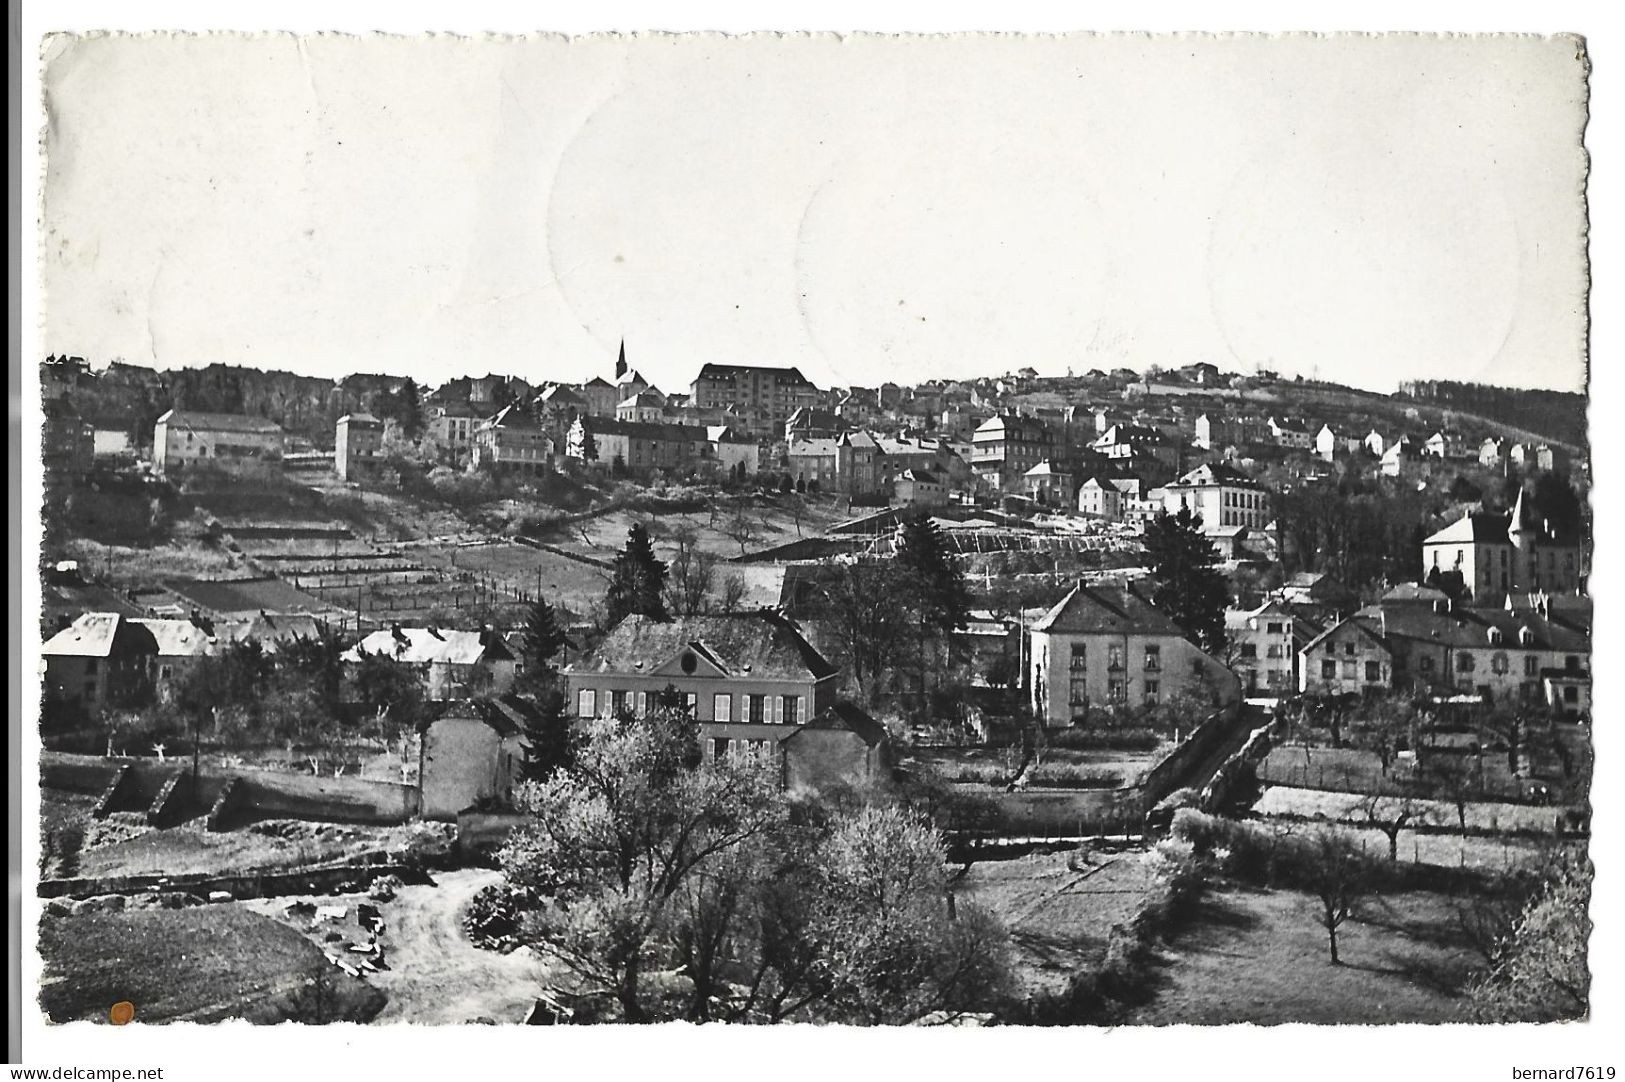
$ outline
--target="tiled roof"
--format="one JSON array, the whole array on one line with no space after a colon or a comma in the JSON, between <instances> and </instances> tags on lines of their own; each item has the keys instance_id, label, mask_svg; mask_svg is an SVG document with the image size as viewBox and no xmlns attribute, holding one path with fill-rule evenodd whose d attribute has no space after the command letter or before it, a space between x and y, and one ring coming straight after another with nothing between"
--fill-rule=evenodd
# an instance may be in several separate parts
<instances>
[{"instance_id":1,"label":"tiled roof","mask_svg":"<svg viewBox=\"0 0 1625 1082\"><path fill-rule=\"evenodd\" d=\"M1190 471L1168 488L1213 485L1240 486L1251 488L1259 488L1258 483L1241 471L1227 464L1215 462L1201 465Z\"/></svg>"},{"instance_id":2,"label":"tiled roof","mask_svg":"<svg viewBox=\"0 0 1625 1082\"><path fill-rule=\"evenodd\" d=\"M848 730L859 736L867 746L874 747L883 742L887 735L883 726L860 708L849 701L841 700L821 711L806 724L787 737L786 741L794 739L796 735L805 730Z\"/></svg>"},{"instance_id":3,"label":"tiled roof","mask_svg":"<svg viewBox=\"0 0 1625 1082\"><path fill-rule=\"evenodd\" d=\"M510 660L512 655L499 636L483 631L464 631L422 627L404 628L380 629L370 634L343 656L346 661L360 661L360 654L385 655L410 664L440 663L470 665L484 659Z\"/></svg>"},{"instance_id":4,"label":"tiled roof","mask_svg":"<svg viewBox=\"0 0 1625 1082\"><path fill-rule=\"evenodd\" d=\"M708 432L704 427L654 422L628 421L602 417L585 417L580 419L585 429L596 435L620 435L651 440L673 442L679 441L696 442L708 442Z\"/></svg>"},{"instance_id":5,"label":"tiled roof","mask_svg":"<svg viewBox=\"0 0 1625 1082\"><path fill-rule=\"evenodd\" d=\"M573 673L653 671L689 647L713 660L724 672L735 677L799 679L822 679L839 671L813 647L790 621L770 613L687 616L662 623L639 614L625 617L589 655L566 668Z\"/></svg>"},{"instance_id":6,"label":"tiled roof","mask_svg":"<svg viewBox=\"0 0 1625 1082\"><path fill-rule=\"evenodd\" d=\"M160 657L199 657L211 652L215 644L214 636L206 629L188 619L143 618L131 621L145 627L152 633L157 644L157 652Z\"/></svg>"},{"instance_id":7,"label":"tiled roof","mask_svg":"<svg viewBox=\"0 0 1625 1082\"><path fill-rule=\"evenodd\" d=\"M87 613L82 615L71 625L50 638L42 647L42 656L72 656L106 658L110 656L121 639L127 639L135 648L149 652L155 651L156 644L151 631L116 613Z\"/></svg>"},{"instance_id":8,"label":"tiled roof","mask_svg":"<svg viewBox=\"0 0 1625 1082\"><path fill-rule=\"evenodd\" d=\"M556 384L542 391L537 397L540 402L546 405L579 405L584 403L584 399L575 391L569 387L561 384Z\"/></svg>"},{"instance_id":9,"label":"tiled roof","mask_svg":"<svg viewBox=\"0 0 1625 1082\"><path fill-rule=\"evenodd\" d=\"M1469 512L1455 522L1426 538L1424 544L1508 543L1509 514L1503 513L1481 512Z\"/></svg>"},{"instance_id":10,"label":"tiled roof","mask_svg":"<svg viewBox=\"0 0 1625 1082\"><path fill-rule=\"evenodd\" d=\"M731 379L757 372L770 373L780 380L796 382L810 386L811 384L796 367L749 366L705 363L700 370L697 380L714 379Z\"/></svg>"},{"instance_id":11,"label":"tiled roof","mask_svg":"<svg viewBox=\"0 0 1625 1082\"><path fill-rule=\"evenodd\" d=\"M1371 626L1370 622L1360 617L1349 617L1335 624L1306 644L1303 650L1306 652L1315 648L1323 641L1337 634L1345 628L1353 630L1359 635L1369 640L1382 649L1391 653L1390 648L1378 630Z\"/></svg>"},{"instance_id":12,"label":"tiled roof","mask_svg":"<svg viewBox=\"0 0 1625 1082\"><path fill-rule=\"evenodd\" d=\"M1177 622L1130 589L1107 587L1087 587L1080 584L1039 620L1032 630L1056 633L1124 633L1184 636Z\"/></svg>"},{"instance_id":13,"label":"tiled roof","mask_svg":"<svg viewBox=\"0 0 1625 1082\"><path fill-rule=\"evenodd\" d=\"M357 413L348 413L338 419L338 424L347 424L357 426L370 426L383 427L383 421L373 415L363 412Z\"/></svg>"},{"instance_id":14,"label":"tiled roof","mask_svg":"<svg viewBox=\"0 0 1625 1082\"><path fill-rule=\"evenodd\" d=\"M197 432L226 432L268 434L281 434L282 428L266 418L237 414L200 412L171 409L158 418L158 423L166 423L171 427L187 429Z\"/></svg>"},{"instance_id":15,"label":"tiled roof","mask_svg":"<svg viewBox=\"0 0 1625 1082\"><path fill-rule=\"evenodd\" d=\"M1494 645L1566 652L1589 652L1589 637L1586 626L1529 612L1511 612L1497 608L1456 608L1448 612L1417 605L1371 606L1356 615L1363 625L1377 634L1411 639L1455 647L1486 648ZM1500 635L1499 643L1491 639L1491 629ZM1527 630L1530 642L1524 644L1521 633Z\"/></svg>"}]
</instances>

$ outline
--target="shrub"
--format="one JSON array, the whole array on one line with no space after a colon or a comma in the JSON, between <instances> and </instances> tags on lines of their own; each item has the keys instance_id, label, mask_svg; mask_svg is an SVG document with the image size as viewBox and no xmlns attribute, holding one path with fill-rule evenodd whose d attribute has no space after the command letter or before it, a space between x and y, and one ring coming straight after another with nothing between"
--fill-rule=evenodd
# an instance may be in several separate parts
<instances>
[{"instance_id":1,"label":"shrub","mask_svg":"<svg viewBox=\"0 0 1625 1082\"><path fill-rule=\"evenodd\" d=\"M496 883L481 889L471 900L463 919L463 927L476 947L506 953L516 948L524 914L536 903L526 892L514 888L505 883Z\"/></svg>"},{"instance_id":2,"label":"shrub","mask_svg":"<svg viewBox=\"0 0 1625 1082\"><path fill-rule=\"evenodd\" d=\"M1075 727L1046 733L1045 741L1051 747L1075 750L1105 750L1151 752L1158 746L1161 737L1155 730L1143 727L1107 729Z\"/></svg>"}]
</instances>

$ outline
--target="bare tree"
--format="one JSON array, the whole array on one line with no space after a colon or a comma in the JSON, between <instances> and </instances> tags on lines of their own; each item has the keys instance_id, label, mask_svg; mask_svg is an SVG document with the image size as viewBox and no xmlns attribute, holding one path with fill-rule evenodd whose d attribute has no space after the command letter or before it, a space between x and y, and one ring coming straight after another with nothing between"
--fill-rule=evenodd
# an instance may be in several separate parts
<instances>
[{"instance_id":1,"label":"bare tree","mask_svg":"<svg viewBox=\"0 0 1625 1082\"><path fill-rule=\"evenodd\" d=\"M666 589L668 609L672 614L682 616L694 615L703 611L714 584L716 560L711 554L697 550L697 530L686 522L671 531L670 538L678 549L670 562Z\"/></svg>"},{"instance_id":2,"label":"bare tree","mask_svg":"<svg viewBox=\"0 0 1625 1082\"><path fill-rule=\"evenodd\" d=\"M1308 843L1308 878L1311 889L1321 904L1317 920L1327 932L1330 960L1333 965L1341 965L1337 931L1354 912L1359 903L1369 891L1370 877L1366 858L1347 834L1334 828L1327 827L1320 830Z\"/></svg>"},{"instance_id":3,"label":"bare tree","mask_svg":"<svg viewBox=\"0 0 1625 1082\"><path fill-rule=\"evenodd\" d=\"M730 573L721 577L718 605L721 612L733 612L738 610L742 605L747 592L747 586L743 578L736 573Z\"/></svg>"},{"instance_id":4,"label":"bare tree","mask_svg":"<svg viewBox=\"0 0 1625 1082\"><path fill-rule=\"evenodd\" d=\"M723 525L723 533L740 545L740 556L747 555L749 544L761 536L761 525L757 517L752 515L748 502L742 499L734 501L732 512Z\"/></svg>"},{"instance_id":5,"label":"bare tree","mask_svg":"<svg viewBox=\"0 0 1625 1082\"><path fill-rule=\"evenodd\" d=\"M1360 817L1359 821L1380 831L1388 840L1390 862L1397 862L1398 834L1410 823L1422 824L1429 821L1432 812L1425 803L1411 798L1393 798L1372 794L1361 799L1350 811Z\"/></svg>"}]
</instances>

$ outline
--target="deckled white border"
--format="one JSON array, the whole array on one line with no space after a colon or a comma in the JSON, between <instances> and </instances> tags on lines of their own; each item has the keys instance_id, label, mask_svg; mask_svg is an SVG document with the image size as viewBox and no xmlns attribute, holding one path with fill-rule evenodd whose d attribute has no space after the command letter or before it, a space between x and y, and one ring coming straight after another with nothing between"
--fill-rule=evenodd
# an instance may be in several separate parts
<instances>
[{"instance_id":1,"label":"deckled white border","mask_svg":"<svg viewBox=\"0 0 1625 1082\"><path fill-rule=\"evenodd\" d=\"M1625 1074L1625 1062L1606 1058L1618 1030L1618 967L1625 959L1617 932L1620 817L1611 793L1625 741L1612 736L1608 714L1619 695L1608 680L1618 617L1604 604L1597 619L1599 783L1596 788L1597 927L1592 944L1596 1022L1587 1025L1532 1029L1234 1027L1218 1030L838 1032L824 1029L528 1030L516 1028L332 1027L322 1030L242 1027L45 1027L25 1011L26 1062L31 1066L166 1066L166 1078L285 1078L291 1073L412 1078L447 1071L552 1076L626 1074L708 1078L738 1073L821 1078L850 1071L996 1077L1057 1073L1115 1077L1507 1078L1514 1066L1613 1065ZM1625 356L1606 298L1623 296L1611 257L1617 252L1618 216L1598 194L1619 186L1617 61L1600 3L1496 3L1457 7L1409 2L1301 6L1278 3L1053 4L1043 3L892 5L847 0L793 5L610 3L577 4L561 10L493 2L354 4L308 2L148 3L79 2L29 5L23 16L24 68L23 131L38 131L39 75L28 56L46 30L263 30L413 33L428 28L468 35L543 28L571 34L631 29L955 31L1179 30L1256 30L1577 31L1591 35L1592 115L1590 129L1594 297L1593 358ZM23 168L24 432L37 432L38 275L34 260L40 172L39 152L25 133ZM1594 448L1598 555L1592 593L1605 598L1613 591L1612 538L1619 536L1609 498L1625 460L1605 431ZM1625 402L1616 366L1593 363L1593 415L1607 425L1609 404ZM27 630L40 604L38 578L26 572L20 606ZM38 463L30 463L24 478L24 526L40 497ZM38 665L38 641L23 635L25 674ZM38 792L24 791L24 823L37 822ZM37 537L25 537L24 569L36 566ZM37 916L38 904L26 894L25 941ZM37 750L29 743L24 778L37 776Z\"/></svg>"}]
</instances>

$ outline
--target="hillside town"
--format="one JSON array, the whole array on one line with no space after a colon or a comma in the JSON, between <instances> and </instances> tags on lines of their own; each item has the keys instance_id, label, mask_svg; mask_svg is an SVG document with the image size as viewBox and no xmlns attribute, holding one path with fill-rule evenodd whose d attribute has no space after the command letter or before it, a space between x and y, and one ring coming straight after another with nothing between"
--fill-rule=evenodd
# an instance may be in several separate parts
<instances>
[{"instance_id":1,"label":"hillside town","mask_svg":"<svg viewBox=\"0 0 1625 1082\"><path fill-rule=\"evenodd\" d=\"M705 362L682 387L656 387L624 342L575 383L545 379L548 366L419 384L367 373L329 380L219 365L170 371L56 355L43 362L43 897L62 923L46 1009L58 1021L105 1009L73 945L112 921L263 921L315 976L269 1020L692 1021L1007 1024L1512 1020L1576 1017L1586 1000L1513 976L1536 907L1563 905L1589 838L1592 609L1584 397L1430 382L1382 395L1301 377L1190 366L819 388L796 368ZM1272 942L1270 1000L1237 1004L1200 951L1227 911ZM907 920L869 912L840 876L895 879ZM224 989L172 1017L231 1018L247 1009ZM515 975L519 955L546 960L546 982ZM928 873L903 867L914 851L939 854ZM449 926L462 944L455 959L433 946Z\"/></svg>"}]
</instances>

